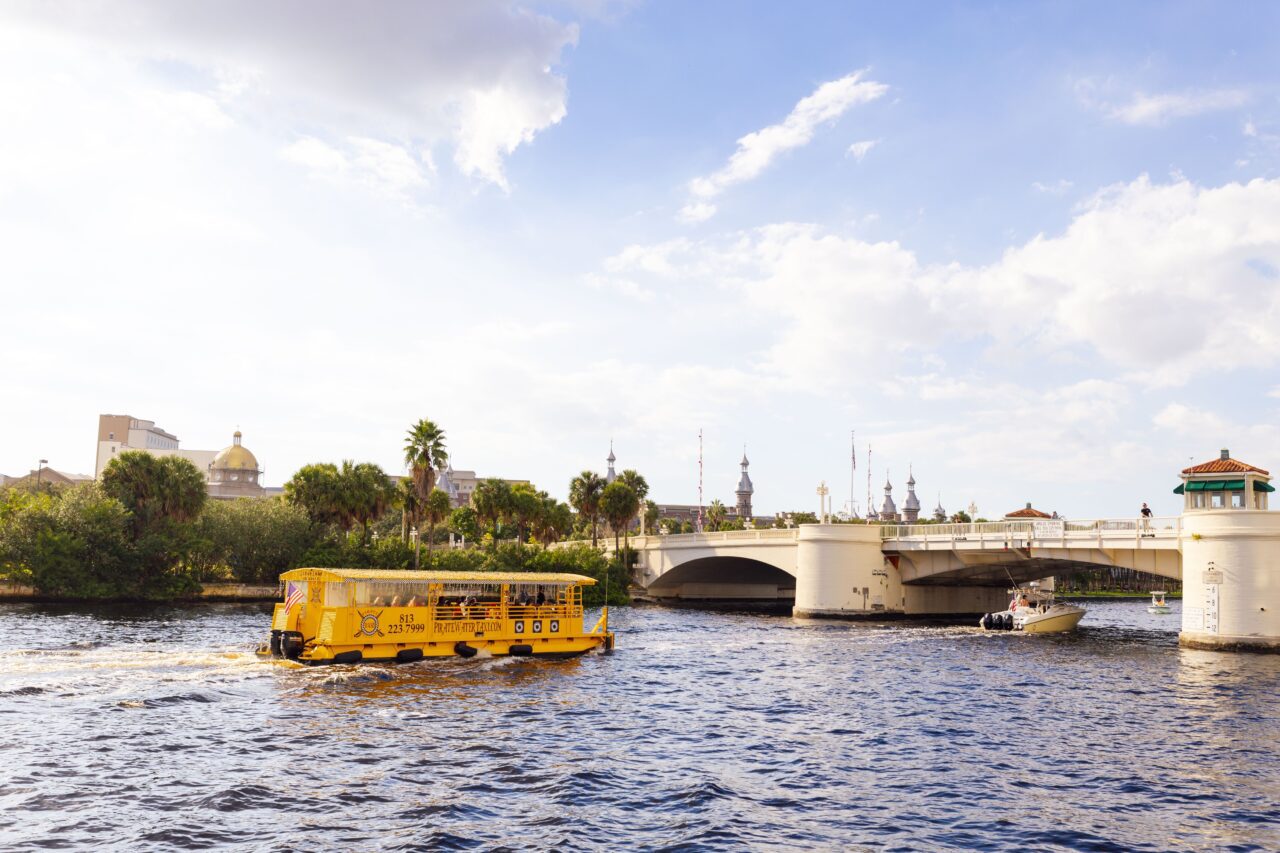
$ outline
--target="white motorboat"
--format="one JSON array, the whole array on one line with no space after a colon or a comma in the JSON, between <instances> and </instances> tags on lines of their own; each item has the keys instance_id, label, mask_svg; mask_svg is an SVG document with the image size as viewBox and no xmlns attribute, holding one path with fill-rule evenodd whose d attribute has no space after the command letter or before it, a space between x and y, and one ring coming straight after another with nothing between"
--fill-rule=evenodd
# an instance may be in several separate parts
<instances>
[{"instance_id":1,"label":"white motorboat","mask_svg":"<svg viewBox=\"0 0 1280 853\"><path fill-rule=\"evenodd\" d=\"M1166 602L1166 592L1162 590L1157 591L1153 591L1151 604L1147 608L1147 612L1154 614L1170 614L1173 610Z\"/></svg>"},{"instance_id":2,"label":"white motorboat","mask_svg":"<svg viewBox=\"0 0 1280 853\"><path fill-rule=\"evenodd\" d=\"M1085 613L1087 608L1074 604L1056 601L1053 592L1041 590L1037 582L1032 582L1025 588L1014 588L1011 592L1013 596L1008 609L1002 612L985 614L979 624L986 631L1021 631L1027 633L1059 633L1075 630Z\"/></svg>"}]
</instances>

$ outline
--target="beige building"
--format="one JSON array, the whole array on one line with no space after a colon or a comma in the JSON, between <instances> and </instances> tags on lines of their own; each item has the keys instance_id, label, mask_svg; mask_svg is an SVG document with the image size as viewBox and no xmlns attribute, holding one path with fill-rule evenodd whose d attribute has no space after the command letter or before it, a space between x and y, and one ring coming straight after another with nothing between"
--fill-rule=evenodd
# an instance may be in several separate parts
<instances>
[{"instance_id":1,"label":"beige building","mask_svg":"<svg viewBox=\"0 0 1280 853\"><path fill-rule=\"evenodd\" d=\"M451 504L456 508L470 506L472 495L479 483L488 478L479 478L474 470L455 470L450 463L443 469L437 470L436 487L444 491L450 496ZM531 485L530 481L524 480L501 478L495 478L501 480L511 487L518 484Z\"/></svg>"},{"instance_id":2,"label":"beige building","mask_svg":"<svg viewBox=\"0 0 1280 853\"><path fill-rule=\"evenodd\" d=\"M255 455L242 445L242 434L238 429L232 436L232 444L220 450L198 450L181 448L178 437L156 426L155 422L126 415L100 415L94 478L100 478L103 470L113 457L121 452L132 450L144 451L158 457L177 456L190 461L205 475L209 497L225 499L248 497L258 498L281 493L281 489L267 489L260 483L263 472Z\"/></svg>"}]
</instances>

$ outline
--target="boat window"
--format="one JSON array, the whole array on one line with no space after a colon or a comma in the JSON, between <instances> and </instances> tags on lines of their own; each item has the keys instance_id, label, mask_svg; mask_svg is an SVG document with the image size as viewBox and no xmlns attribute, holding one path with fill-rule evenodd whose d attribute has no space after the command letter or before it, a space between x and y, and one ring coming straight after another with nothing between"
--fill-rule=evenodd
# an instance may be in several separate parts
<instances>
[{"instance_id":1,"label":"boat window","mask_svg":"<svg viewBox=\"0 0 1280 853\"><path fill-rule=\"evenodd\" d=\"M355 605L380 607L387 606L424 606L427 599L428 583L424 581L363 581L355 583Z\"/></svg>"},{"instance_id":2,"label":"boat window","mask_svg":"<svg viewBox=\"0 0 1280 853\"><path fill-rule=\"evenodd\" d=\"M352 584L351 582L346 582L338 583L332 582L326 584L325 597L324 603L326 607L345 607L350 605L350 599Z\"/></svg>"}]
</instances>

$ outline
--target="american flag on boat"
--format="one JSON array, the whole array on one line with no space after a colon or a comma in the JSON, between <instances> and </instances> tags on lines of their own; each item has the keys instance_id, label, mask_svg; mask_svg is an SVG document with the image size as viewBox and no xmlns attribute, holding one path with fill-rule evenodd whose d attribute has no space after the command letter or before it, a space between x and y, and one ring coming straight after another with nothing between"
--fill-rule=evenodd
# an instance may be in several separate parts
<instances>
[{"instance_id":1,"label":"american flag on boat","mask_svg":"<svg viewBox=\"0 0 1280 853\"><path fill-rule=\"evenodd\" d=\"M287 613L294 605L301 603L305 596L305 589L302 584L291 582L287 582L285 600L284 605Z\"/></svg>"}]
</instances>

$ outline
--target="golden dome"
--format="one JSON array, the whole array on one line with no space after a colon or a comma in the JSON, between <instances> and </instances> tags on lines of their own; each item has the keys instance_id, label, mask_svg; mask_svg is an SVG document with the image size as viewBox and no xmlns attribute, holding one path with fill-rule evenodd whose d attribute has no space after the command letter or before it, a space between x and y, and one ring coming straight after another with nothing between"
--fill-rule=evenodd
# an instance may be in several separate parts
<instances>
[{"instance_id":1,"label":"golden dome","mask_svg":"<svg viewBox=\"0 0 1280 853\"><path fill-rule=\"evenodd\" d=\"M259 471L259 466L256 457L246 448L241 445L241 433L237 430L233 436L233 444L220 451L215 457L210 467L214 470L234 470Z\"/></svg>"}]
</instances>

